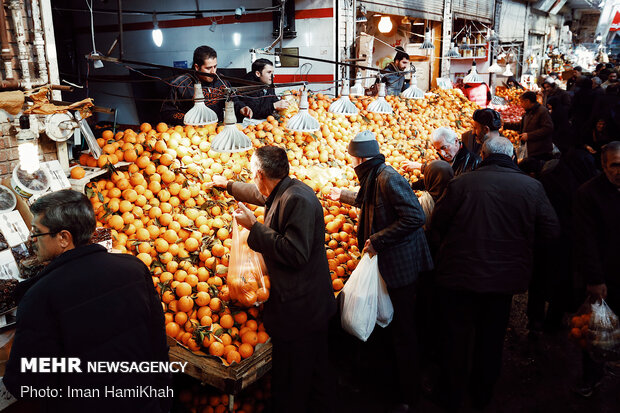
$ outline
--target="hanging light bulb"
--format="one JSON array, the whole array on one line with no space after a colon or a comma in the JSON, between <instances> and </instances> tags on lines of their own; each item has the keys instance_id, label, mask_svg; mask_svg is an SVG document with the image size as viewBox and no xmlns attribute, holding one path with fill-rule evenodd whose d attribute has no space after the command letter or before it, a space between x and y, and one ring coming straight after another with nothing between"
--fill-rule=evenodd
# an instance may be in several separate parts
<instances>
[{"instance_id":1,"label":"hanging light bulb","mask_svg":"<svg viewBox=\"0 0 620 413\"><path fill-rule=\"evenodd\" d=\"M382 16L379 22L378 27L379 31L382 33L388 33L392 30L393 26L393 24L390 17L388 16Z\"/></svg>"},{"instance_id":2,"label":"hanging light bulb","mask_svg":"<svg viewBox=\"0 0 620 413\"><path fill-rule=\"evenodd\" d=\"M475 61L473 61L472 64L470 72L463 80L463 83L482 83L483 81L481 77L478 73L477 70L477 66Z\"/></svg>"},{"instance_id":3,"label":"hanging light bulb","mask_svg":"<svg viewBox=\"0 0 620 413\"><path fill-rule=\"evenodd\" d=\"M467 35L465 35L462 42L459 46L459 50L463 51L466 50L471 50L471 48L469 45L469 39Z\"/></svg>"},{"instance_id":4,"label":"hanging light bulb","mask_svg":"<svg viewBox=\"0 0 620 413\"><path fill-rule=\"evenodd\" d=\"M488 31L486 39L487 42L494 42L499 41L499 37L496 35L494 30L492 29L488 29Z\"/></svg>"},{"instance_id":5,"label":"hanging light bulb","mask_svg":"<svg viewBox=\"0 0 620 413\"><path fill-rule=\"evenodd\" d=\"M217 152L223 152L228 153L246 151L252 148L252 142L246 135L237 128L235 110L233 101L226 101L225 105L224 120L225 125L221 132L214 137L211 144L211 149Z\"/></svg>"},{"instance_id":6,"label":"hanging light bulb","mask_svg":"<svg viewBox=\"0 0 620 413\"><path fill-rule=\"evenodd\" d=\"M497 60L495 59L494 58L493 63L488 69L489 73L500 73L502 72L502 68L497 64Z\"/></svg>"},{"instance_id":7,"label":"hanging light bulb","mask_svg":"<svg viewBox=\"0 0 620 413\"><path fill-rule=\"evenodd\" d=\"M522 75L529 76L533 76L533 74L530 68L528 66L528 68L524 74Z\"/></svg>"},{"instance_id":8,"label":"hanging light bulb","mask_svg":"<svg viewBox=\"0 0 620 413\"><path fill-rule=\"evenodd\" d=\"M194 106L184 115L184 124L194 126L203 126L217 123L218 118L215 112L205 105L203 91L200 83L196 83L194 86Z\"/></svg>"},{"instance_id":9,"label":"hanging light bulb","mask_svg":"<svg viewBox=\"0 0 620 413\"><path fill-rule=\"evenodd\" d=\"M358 72L354 85L350 90L350 96L363 96L365 91L364 92L364 88L362 84L361 74L359 73Z\"/></svg>"},{"instance_id":10,"label":"hanging light bulb","mask_svg":"<svg viewBox=\"0 0 620 413\"><path fill-rule=\"evenodd\" d=\"M423 91L417 87L417 78L414 72L411 76L410 85L406 90L402 92L400 96L404 98L411 99L420 99L424 98L424 91Z\"/></svg>"},{"instance_id":11,"label":"hanging light bulb","mask_svg":"<svg viewBox=\"0 0 620 413\"><path fill-rule=\"evenodd\" d=\"M511 72L510 64L507 64L506 67L505 71L501 74L503 75L501 76L510 77L514 75L512 71Z\"/></svg>"},{"instance_id":12,"label":"hanging light bulb","mask_svg":"<svg viewBox=\"0 0 620 413\"><path fill-rule=\"evenodd\" d=\"M433 45L431 35L430 27L427 27L424 36L424 41L420 47L420 49L434 49L435 46Z\"/></svg>"},{"instance_id":13,"label":"hanging light bulb","mask_svg":"<svg viewBox=\"0 0 620 413\"><path fill-rule=\"evenodd\" d=\"M256 58L256 53L254 49L250 49L251 61L251 63L254 63L255 62L257 57Z\"/></svg>"},{"instance_id":14,"label":"hanging light bulb","mask_svg":"<svg viewBox=\"0 0 620 413\"><path fill-rule=\"evenodd\" d=\"M279 55L275 55L274 59L275 63L275 67L281 67L281 62L280 57Z\"/></svg>"},{"instance_id":15,"label":"hanging light bulb","mask_svg":"<svg viewBox=\"0 0 620 413\"><path fill-rule=\"evenodd\" d=\"M352 103L349 97L349 88L348 81L344 82L341 92L341 97L330 105L328 111L332 113L342 114L347 115L354 115L360 112L356 105Z\"/></svg>"},{"instance_id":16,"label":"hanging light bulb","mask_svg":"<svg viewBox=\"0 0 620 413\"><path fill-rule=\"evenodd\" d=\"M458 53L458 48L456 47L454 42L451 42L451 44L450 48L445 57L450 58L460 58L461 56L459 52Z\"/></svg>"},{"instance_id":17,"label":"hanging light bulb","mask_svg":"<svg viewBox=\"0 0 620 413\"><path fill-rule=\"evenodd\" d=\"M376 99L368 105L367 110L370 112L384 114L392 114L393 112L392 106L385 100L386 91L386 87L385 83L379 83L379 90L377 99Z\"/></svg>"},{"instance_id":18,"label":"hanging light bulb","mask_svg":"<svg viewBox=\"0 0 620 413\"><path fill-rule=\"evenodd\" d=\"M320 129L319 121L311 115L308 111L309 106L307 92L306 88L304 87L301 93L299 108L299 112L288 120L287 125L288 130L300 132L314 132Z\"/></svg>"},{"instance_id":19,"label":"hanging light bulb","mask_svg":"<svg viewBox=\"0 0 620 413\"><path fill-rule=\"evenodd\" d=\"M152 38L154 43L157 47L161 47L163 42L163 34L161 30L158 25L157 17L156 16L156 12L153 12L153 25Z\"/></svg>"},{"instance_id":20,"label":"hanging light bulb","mask_svg":"<svg viewBox=\"0 0 620 413\"><path fill-rule=\"evenodd\" d=\"M38 134L30 129L30 120L28 115L23 115L19 117L20 130L16 135L18 146L19 162L20 168L30 174L32 174L40 169L39 155L37 142Z\"/></svg>"}]
</instances>

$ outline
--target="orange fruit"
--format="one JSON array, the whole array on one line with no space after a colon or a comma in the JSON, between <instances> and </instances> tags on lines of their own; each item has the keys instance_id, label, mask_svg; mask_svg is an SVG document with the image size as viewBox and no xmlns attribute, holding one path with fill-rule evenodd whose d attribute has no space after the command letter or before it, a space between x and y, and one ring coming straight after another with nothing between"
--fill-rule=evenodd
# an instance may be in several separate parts
<instances>
[{"instance_id":1,"label":"orange fruit","mask_svg":"<svg viewBox=\"0 0 620 413\"><path fill-rule=\"evenodd\" d=\"M209 347L209 354L213 355L214 356L222 356L224 352L224 345L218 341L214 341Z\"/></svg>"},{"instance_id":2,"label":"orange fruit","mask_svg":"<svg viewBox=\"0 0 620 413\"><path fill-rule=\"evenodd\" d=\"M84 178L86 172L85 171L82 167L78 166L77 166L73 168L72 167L70 175L72 179L80 179Z\"/></svg>"},{"instance_id":3,"label":"orange fruit","mask_svg":"<svg viewBox=\"0 0 620 413\"><path fill-rule=\"evenodd\" d=\"M239 353L243 359L245 359L253 355L254 349L250 344L244 343L239 346Z\"/></svg>"},{"instance_id":4,"label":"orange fruit","mask_svg":"<svg viewBox=\"0 0 620 413\"><path fill-rule=\"evenodd\" d=\"M177 296L182 297L191 295L192 291L192 289L191 285L185 282L180 282L176 287L175 291L177 295Z\"/></svg>"},{"instance_id":5,"label":"orange fruit","mask_svg":"<svg viewBox=\"0 0 620 413\"><path fill-rule=\"evenodd\" d=\"M223 329L228 329L234 326L234 320L232 316L228 314L226 314L222 316L221 317L219 321L219 322Z\"/></svg>"}]
</instances>

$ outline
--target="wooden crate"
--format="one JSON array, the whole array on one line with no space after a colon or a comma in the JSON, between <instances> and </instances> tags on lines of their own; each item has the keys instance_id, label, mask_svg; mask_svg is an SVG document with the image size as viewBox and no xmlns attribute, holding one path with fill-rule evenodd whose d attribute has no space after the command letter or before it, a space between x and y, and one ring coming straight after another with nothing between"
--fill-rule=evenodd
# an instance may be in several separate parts
<instances>
[{"instance_id":1,"label":"wooden crate","mask_svg":"<svg viewBox=\"0 0 620 413\"><path fill-rule=\"evenodd\" d=\"M251 357L231 366L225 366L220 361L210 358L197 355L185 348L174 343L169 340L170 346L169 356L171 361L187 362L185 373L228 394L236 394L259 379L267 372L271 369L272 355L272 344L269 342L262 345Z\"/></svg>"}]
</instances>

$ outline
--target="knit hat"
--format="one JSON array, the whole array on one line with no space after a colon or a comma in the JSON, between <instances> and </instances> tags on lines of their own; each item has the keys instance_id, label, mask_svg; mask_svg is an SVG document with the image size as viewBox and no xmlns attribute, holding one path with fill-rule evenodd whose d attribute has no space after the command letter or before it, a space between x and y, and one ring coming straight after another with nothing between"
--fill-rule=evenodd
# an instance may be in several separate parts
<instances>
[{"instance_id":1,"label":"knit hat","mask_svg":"<svg viewBox=\"0 0 620 413\"><path fill-rule=\"evenodd\" d=\"M365 130L357 134L354 138L349 144L348 149L349 154L356 157L363 158L370 158L376 156L380 154L380 149L378 143L374 134L370 131Z\"/></svg>"}]
</instances>

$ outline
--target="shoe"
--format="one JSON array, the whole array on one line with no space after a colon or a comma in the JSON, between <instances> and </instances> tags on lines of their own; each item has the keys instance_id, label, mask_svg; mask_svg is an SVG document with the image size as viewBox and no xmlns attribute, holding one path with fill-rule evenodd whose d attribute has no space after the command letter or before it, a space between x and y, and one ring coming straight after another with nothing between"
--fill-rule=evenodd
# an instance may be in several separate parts
<instances>
[{"instance_id":1,"label":"shoe","mask_svg":"<svg viewBox=\"0 0 620 413\"><path fill-rule=\"evenodd\" d=\"M412 413L413 411L413 409L407 404L399 404L395 406L391 409L387 411L389 411L389 413Z\"/></svg>"},{"instance_id":2,"label":"shoe","mask_svg":"<svg viewBox=\"0 0 620 413\"><path fill-rule=\"evenodd\" d=\"M590 398L593 394L595 390L595 389L599 387L601 383L601 381L598 382L593 384L587 384L583 383L578 385L571 388L571 391L585 398Z\"/></svg>"}]
</instances>

